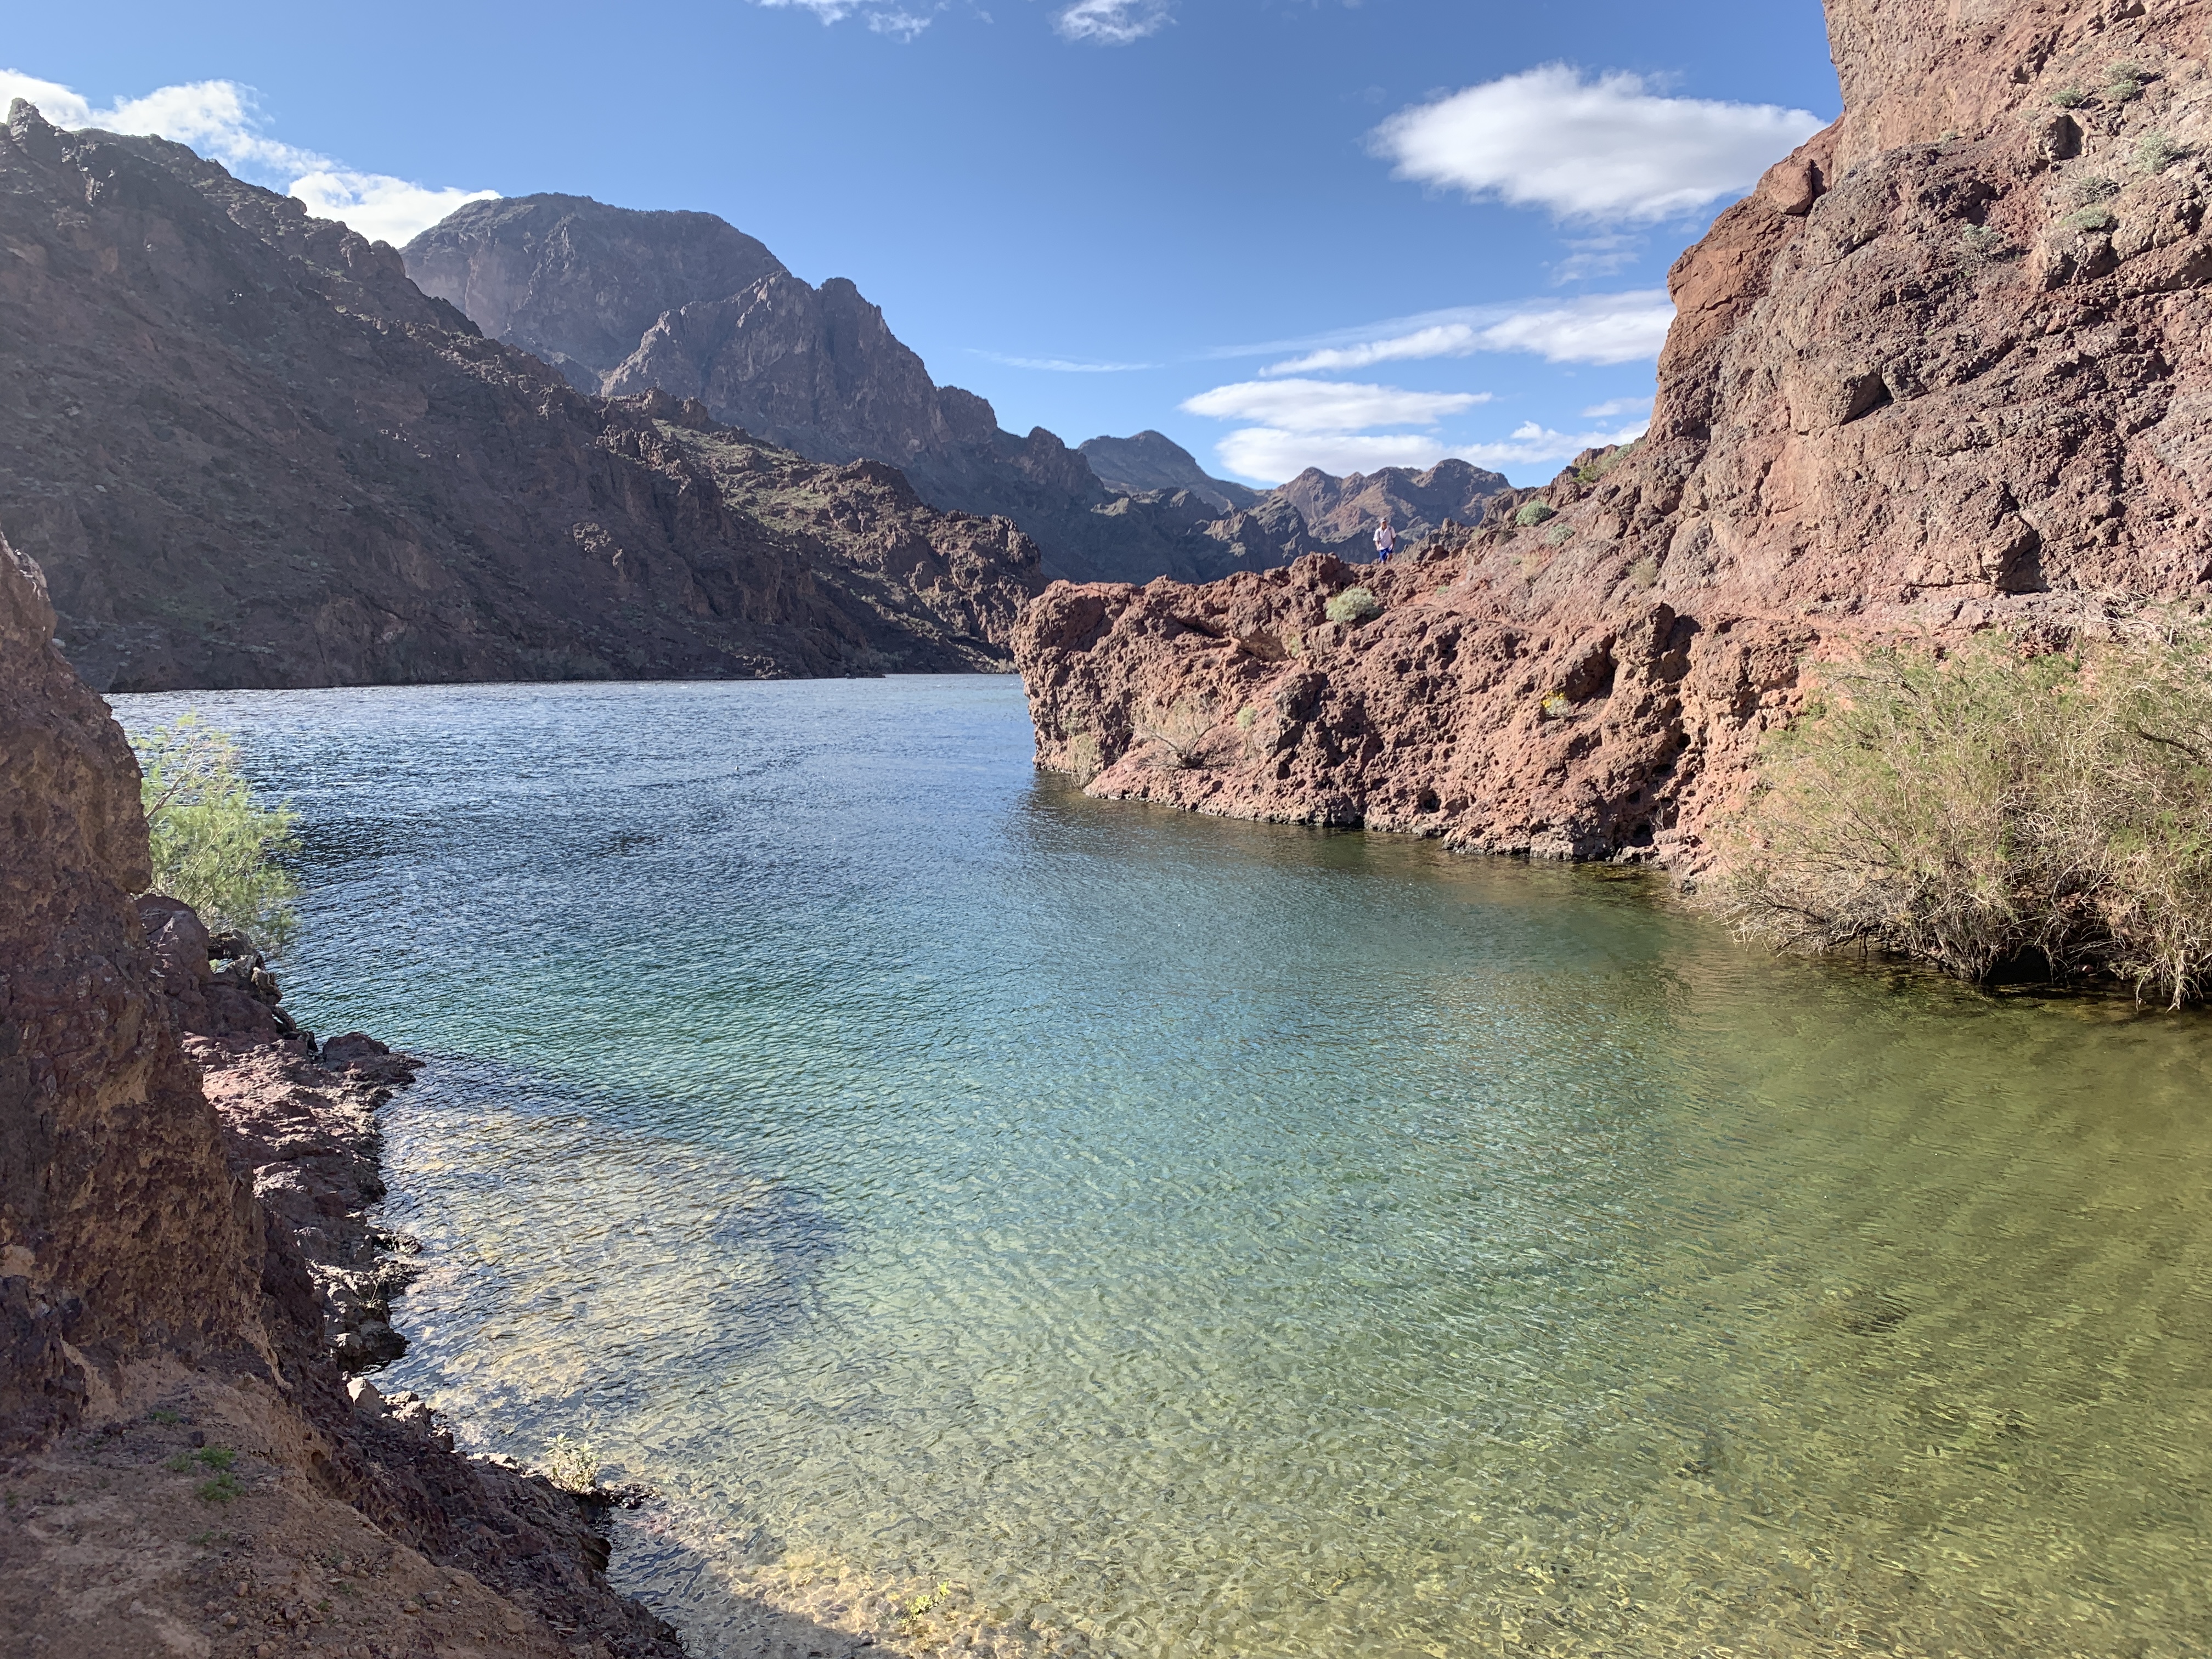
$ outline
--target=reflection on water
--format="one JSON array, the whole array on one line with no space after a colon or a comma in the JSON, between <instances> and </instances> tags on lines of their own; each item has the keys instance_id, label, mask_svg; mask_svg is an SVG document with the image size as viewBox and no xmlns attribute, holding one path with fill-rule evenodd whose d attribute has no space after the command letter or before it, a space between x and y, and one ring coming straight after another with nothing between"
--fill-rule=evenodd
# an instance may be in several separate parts
<instances>
[{"instance_id":1,"label":"reflection on water","mask_svg":"<svg viewBox=\"0 0 2212 1659\"><path fill-rule=\"evenodd\" d=\"M1113 1655L2198 1654L2212 1643L2212 1237L2205 1075L2212 1026L2101 1004L1986 1000L1928 978L1749 954L1640 879L1453 858L1425 843L1239 824L1089 801L1031 775L1018 686L951 678L805 684L449 689L118 700L133 724L192 700L245 734L254 766L307 815L314 898L294 996L319 1028L359 1025L439 1059L389 1109L394 1219L424 1240L427 1274L402 1307L416 1346L394 1376L521 1455L580 1423L628 1476L670 1493L677 1531L621 1559L704 1645L746 1640L726 1614L730 1588L884 1624L883 1590L953 1584L959 1629Z\"/></svg>"}]
</instances>

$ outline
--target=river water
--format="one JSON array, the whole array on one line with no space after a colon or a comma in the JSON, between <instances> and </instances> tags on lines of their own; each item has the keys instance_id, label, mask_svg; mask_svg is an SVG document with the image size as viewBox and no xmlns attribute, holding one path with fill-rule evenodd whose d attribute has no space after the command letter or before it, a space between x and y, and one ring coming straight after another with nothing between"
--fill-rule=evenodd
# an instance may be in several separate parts
<instances>
[{"instance_id":1,"label":"river water","mask_svg":"<svg viewBox=\"0 0 2212 1659\"><path fill-rule=\"evenodd\" d=\"M303 814L308 897L289 1000L319 1030L361 1027L433 1060L389 1108L391 1222L422 1240L424 1276L400 1307L415 1347L380 1383L427 1394L481 1447L534 1458L563 1430L669 1499L617 1562L708 1654L763 1641L744 1609L766 1601L823 1626L885 1623L879 1596L948 1590L893 1626L904 1642L1133 1656L2198 1655L2212 1644L2212 1023L2094 1000L1985 998L1917 973L1768 957L1629 874L1459 858L1416 841L1224 822L1088 799L1033 771L1018 684L951 677L831 683L409 689L117 698L134 729L195 706L243 738L256 776Z\"/></svg>"}]
</instances>

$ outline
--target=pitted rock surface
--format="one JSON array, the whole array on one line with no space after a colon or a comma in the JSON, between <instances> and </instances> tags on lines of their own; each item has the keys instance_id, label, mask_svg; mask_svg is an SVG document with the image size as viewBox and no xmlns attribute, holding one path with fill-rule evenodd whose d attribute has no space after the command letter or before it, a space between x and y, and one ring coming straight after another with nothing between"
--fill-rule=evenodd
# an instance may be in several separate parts
<instances>
[{"instance_id":1,"label":"pitted rock surface","mask_svg":"<svg viewBox=\"0 0 2212 1659\"><path fill-rule=\"evenodd\" d=\"M2004 629L2033 648L2144 627L2155 611L2201 615L2212 594L2212 247L2203 230L2212 179L2211 0L1966 4L1832 0L1829 20L1848 100L1844 118L1776 167L1673 270L1678 317L1662 358L1652 430L1633 449L1585 455L1548 488L1496 496L1480 527L1436 538L1420 565L1383 572L1316 562L1200 588L1054 586L1031 607L1016 639L1044 764L1087 776L1091 790L1235 814L1419 831L1483 850L1699 863L1708 815L1741 796L1762 733L1798 707L1804 663L1894 638L1936 641ZM1382 616L1356 629L1326 623L1326 599L1358 580L1383 600Z\"/></svg>"}]
</instances>

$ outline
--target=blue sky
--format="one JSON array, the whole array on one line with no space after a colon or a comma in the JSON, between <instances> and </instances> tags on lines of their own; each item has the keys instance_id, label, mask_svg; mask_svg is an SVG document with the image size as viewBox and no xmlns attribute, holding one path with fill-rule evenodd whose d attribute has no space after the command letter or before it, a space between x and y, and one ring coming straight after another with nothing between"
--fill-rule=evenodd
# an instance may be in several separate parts
<instances>
[{"instance_id":1,"label":"blue sky","mask_svg":"<svg viewBox=\"0 0 2212 1659\"><path fill-rule=\"evenodd\" d=\"M1568 441L1634 430L1649 396L1666 267L1735 192L1839 105L1818 0L684 0L650 9L578 4L184 7L87 3L18 10L0 38L0 68L69 90L81 119L115 113L231 158L236 172L337 209L372 234L432 211L412 187L518 193L556 189L632 207L709 210L762 239L800 276L853 277L938 378L985 394L1013 430L1044 424L1068 441L1158 427L1218 471L1270 483L1311 460L1334 471L1462 453L1527 483L1551 477Z\"/></svg>"}]
</instances>

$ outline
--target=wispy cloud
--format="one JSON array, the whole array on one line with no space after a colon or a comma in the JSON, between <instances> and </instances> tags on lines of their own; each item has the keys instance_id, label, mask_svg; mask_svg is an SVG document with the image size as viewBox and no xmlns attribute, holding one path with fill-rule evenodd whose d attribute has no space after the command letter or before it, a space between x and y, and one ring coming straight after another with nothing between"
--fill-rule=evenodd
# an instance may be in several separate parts
<instances>
[{"instance_id":1,"label":"wispy cloud","mask_svg":"<svg viewBox=\"0 0 2212 1659\"><path fill-rule=\"evenodd\" d=\"M1399 112L1371 135L1376 152L1395 162L1398 177L1458 189L1474 198L1545 209L1561 219L1602 222L1653 222L1690 213L1747 190L1766 167L1825 125L1811 112L1775 106L1659 96L1642 76L1613 71L1589 79L1568 64L1553 64L1482 84Z\"/></svg>"},{"instance_id":2,"label":"wispy cloud","mask_svg":"<svg viewBox=\"0 0 2212 1659\"><path fill-rule=\"evenodd\" d=\"M1046 372L1082 374L1114 374L1139 371L1158 368L1159 364L1146 362L1090 362L1057 358L1036 358L1012 356L979 349L974 353L1004 366Z\"/></svg>"},{"instance_id":3,"label":"wispy cloud","mask_svg":"<svg viewBox=\"0 0 2212 1659\"><path fill-rule=\"evenodd\" d=\"M1404 425L1432 426L1444 417L1491 400L1489 393L1430 393L1386 386L1302 380L1242 382L1217 387L1186 400L1181 406L1187 412L1223 419L1248 419L1297 433L1347 433L1368 427Z\"/></svg>"},{"instance_id":4,"label":"wispy cloud","mask_svg":"<svg viewBox=\"0 0 2212 1659\"><path fill-rule=\"evenodd\" d=\"M826 27L857 15L864 17L870 30L909 41L928 27L938 7L924 12L911 11L897 4L866 3L865 0L753 0L754 3L770 9L794 7L814 14Z\"/></svg>"},{"instance_id":5,"label":"wispy cloud","mask_svg":"<svg viewBox=\"0 0 2212 1659\"><path fill-rule=\"evenodd\" d=\"M1170 21L1169 0L1078 0L1058 14L1054 27L1068 40L1105 46L1127 46L1157 33Z\"/></svg>"},{"instance_id":6,"label":"wispy cloud","mask_svg":"<svg viewBox=\"0 0 2212 1659\"><path fill-rule=\"evenodd\" d=\"M427 187L394 176L355 171L316 152L281 142L265 134L254 90L236 82L219 80L173 85L99 108L71 88L11 70L0 70L0 106L16 96L31 100L56 125L72 130L89 128L167 138L215 159L249 181L288 189L319 216L339 219L373 240L402 243L469 201L494 198L497 191Z\"/></svg>"},{"instance_id":7,"label":"wispy cloud","mask_svg":"<svg viewBox=\"0 0 2212 1659\"><path fill-rule=\"evenodd\" d=\"M1650 396L1611 399L1582 410L1580 413L1583 418L1601 420L1619 417L1625 415L1650 416L1654 400Z\"/></svg>"},{"instance_id":8,"label":"wispy cloud","mask_svg":"<svg viewBox=\"0 0 2212 1659\"><path fill-rule=\"evenodd\" d=\"M1484 307L1464 307L1372 325L1270 348L1246 349L1237 356L1305 344L1316 348L1261 369L1267 376L1353 370L1383 362L1467 356L1483 351L1534 353L1553 362L1611 365L1657 357L1674 313L1665 290L1644 291Z\"/></svg>"},{"instance_id":9,"label":"wispy cloud","mask_svg":"<svg viewBox=\"0 0 2212 1659\"><path fill-rule=\"evenodd\" d=\"M1547 465L1566 461L1585 450L1631 442L1644 434L1649 422L1639 422L1612 430L1592 430L1571 434L1560 433L1530 421L1516 428L1506 441L1461 446L1450 453L1475 464L1495 469Z\"/></svg>"}]
</instances>

